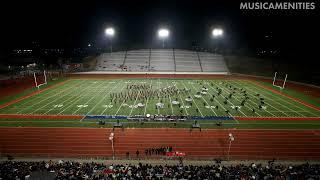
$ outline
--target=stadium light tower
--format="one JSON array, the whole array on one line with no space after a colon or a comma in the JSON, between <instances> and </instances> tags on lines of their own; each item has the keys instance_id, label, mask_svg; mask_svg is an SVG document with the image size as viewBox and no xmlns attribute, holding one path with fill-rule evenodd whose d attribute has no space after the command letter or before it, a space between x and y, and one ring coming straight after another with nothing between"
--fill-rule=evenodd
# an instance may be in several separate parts
<instances>
[{"instance_id":1,"label":"stadium light tower","mask_svg":"<svg viewBox=\"0 0 320 180\"><path fill-rule=\"evenodd\" d=\"M224 33L223 29L219 28L214 28L212 31L212 37L218 41L218 39L220 39L224 34ZM215 55L216 53L218 46L217 44L215 50Z\"/></svg>"},{"instance_id":2,"label":"stadium light tower","mask_svg":"<svg viewBox=\"0 0 320 180\"><path fill-rule=\"evenodd\" d=\"M162 38L162 44L164 49L165 44L165 40L169 37L169 30L167 29L161 28L163 29L159 29L158 32L158 36L161 40Z\"/></svg>"},{"instance_id":3,"label":"stadium light tower","mask_svg":"<svg viewBox=\"0 0 320 180\"><path fill-rule=\"evenodd\" d=\"M115 33L115 32L114 28L110 27L108 28L106 28L105 31L106 36L109 37L110 41L110 51L112 54L112 38L114 37Z\"/></svg>"},{"instance_id":4,"label":"stadium light tower","mask_svg":"<svg viewBox=\"0 0 320 180\"><path fill-rule=\"evenodd\" d=\"M229 133L229 142L228 155L228 159L229 161L229 157L231 145L232 143L235 139L232 133Z\"/></svg>"}]
</instances>

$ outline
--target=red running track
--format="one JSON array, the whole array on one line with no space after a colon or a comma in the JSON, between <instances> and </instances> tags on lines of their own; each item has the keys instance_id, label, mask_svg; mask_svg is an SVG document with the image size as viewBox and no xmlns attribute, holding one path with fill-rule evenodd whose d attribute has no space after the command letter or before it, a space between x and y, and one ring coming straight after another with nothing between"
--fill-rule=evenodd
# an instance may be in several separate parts
<instances>
[{"instance_id":1,"label":"red running track","mask_svg":"<svg viewBox=\"0 0 320 180\"><path fill-rule=\"evenodd\" d=\"M229 143L228 140L228 134L233 133L235 140L232 144L230 154L230 159L270 159L274 158L279 159L306 160L320 160L320 130L236 130L232 129L226 130L203 130L200 132L195 130L191 132L187 129L163 129L159 128L155 129L125 129L123 132L120 128L115 130L115 149L117 157L124 157L126 152L130 152L133 156L138 148L140 155L144 155L144 149L148 148L166 146L173 146L174 150L180 151L186 153L187 158L209 159L218 158L226 158ZM0 128L0 147L2 155L9 154L15 156L30 157L34 156L51 157L112 157L111 142L107 139L112 129L84 128Z\"/></svg>"}]
</instances>

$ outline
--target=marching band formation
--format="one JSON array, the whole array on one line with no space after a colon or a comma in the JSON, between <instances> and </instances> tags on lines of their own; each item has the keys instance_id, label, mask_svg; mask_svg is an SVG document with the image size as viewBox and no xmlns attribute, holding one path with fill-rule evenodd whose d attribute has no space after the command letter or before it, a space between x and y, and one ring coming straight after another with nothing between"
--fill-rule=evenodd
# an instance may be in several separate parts
<instances>
[{"instance_id":1,"label":"marching band formation","mask_svg":"<svg viewBox=\"0 0 320 180\"><path fill-rule=\"evenodd\" d=\"M229 103L232 104L231 108L236 111L245 106L246 102L250 99L245 89L235 87L231 84L224 82L221 83L221 86L225 86L227 90L223 93L226 95L222 95L223 91L220 87L214 87L213 83L209 84L209 83L204 84L202 81L196 81L197 85L200 89L193 94L195 95L191 95L192 92L191 89L183 88L178 88L175 84L166 87L156 88L150 84L133 83L127 85L124 91L110 94L110 101L116 104L117 102L122 103L126 103L130 101L139 101L137 108L138 107L145 107L144 103L149 100L157 99L159 102L155 104L155 108L158 109L164 108L163 99L170 99L170 104L168 104L168 108L173 105L177 105L179 108L182 106L178 100L181 96L185 97L185 105L192 108L193 96L199 99L203 96L208 96L210 104L204 99L203 103L203 107L219 109L219 105L213 105L215 98L219 96L223 98L221 103L217 103L221 106L225 106L223 108L228 116L231 109L227 106ZM264 99L260 94L255 94L259 102L257 107L261 110L266 108L265 104ZM237 101L240 101L241 104L233 105L230 101L236 93L238 97ZM207 86L211 86L214 91L213 93L209 93ZM251 109L252 113L256 113L255 107L252 106ZM199 107L195 107L195 111L199 114ZM180 109L180 114L183 114L183 109Z\"/></svg>"}]
</instances>

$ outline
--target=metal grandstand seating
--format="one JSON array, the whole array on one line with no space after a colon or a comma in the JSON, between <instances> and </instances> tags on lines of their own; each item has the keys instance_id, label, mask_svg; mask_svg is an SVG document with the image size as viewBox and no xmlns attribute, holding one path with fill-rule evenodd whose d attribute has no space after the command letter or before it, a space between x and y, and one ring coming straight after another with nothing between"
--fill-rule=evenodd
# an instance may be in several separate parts
<instances>
[{"instance_id":1,"label":"metal grandstand seating","mask_svg":"<svg viewBox=\"0 0 320 180\"><path fill-rule=\"evenodd\" d=\"M176 66L175 53L175 49L173 47L173 54L174 66L174 70L176 73Z\"/></svg>"},{"instance_id":2,"label":"metal grandstand seating","mask_svg":"<svg viewBox=\"0 0 320 180\"><path fill-rule=\"evenodd\" d=\"M149 61L149 49L143 49L139 50L135 50L129 51L127 53L125 65L126 66L128 71L148 71Z\"/></svg>"},{"instance_id":3,"label":"metal grandstand seating","mask_svg":"<svg viewBox=\"0 0 320 180\"><path fill-rule=\"evenodd\" d=\"M175 50L176 72L201 72L201 70L197 55L195 51L183 50Z\"/></svg>"},{"instance_id":4,"label":"metal grandstand seating","mask_svg":"<svg viewBox=\"0 0 320 180\"><path fill-rule=\"evenodd\" d=\"M200 65L201 70L203 73L203 69L201 61L198 50L196 53L197 53L198 60Z\"/></svg>"},{"instance_id":5,"label":"metal grandstand seating","mask_svg":"<svg viewBox=\"0 0 320 180\"><path fill-rule=\"evenodd\" d=\"M199 52L187 50L173 49L139 49L141 50L136 50L113 52L112 54L108 53L102 54L98 59L96 70L101 71L121 71L144 72L209 72L223 72L227 73L228 69L224 60L223 56L205 52Z\"/></svg>"},{"instance_id":6,"label":"metal grandstand seating","mask_svg":"<svg viewBox=\"0 0 320 180\"><path fill-rule=\"evenodd\" d=\"M171 72L175 71L175 66L173 58L173 53L172 49L152 49L151 53L150 64L150 71L171 71Z\"/></svg>"},{"instance_id":7,"label":"metal grandstand seating","mask_svg":"<svg viewBox=\"0 0 320 180\"><path fill-rule=\"evenodd\" d=\"M121 71L121 67L124 61L125 53L125 51L118 51L120 52L106 53L105 53L98 57L97 65L96 70L103 71Z\"/></svg>"},{"instance_id":8,"label":"metal grandstand seating","mask_svg":"<svg viewBox=\"0 0 320 180\"><path fill-rule=\"evenodd\" d=\"M204 52L198 52L199 54L199 58L201 59L202 69L203 67L203 72L228 72L228 69L225 62L223 58L223 56L210 53Z\"/></svg>"}]
</instances>

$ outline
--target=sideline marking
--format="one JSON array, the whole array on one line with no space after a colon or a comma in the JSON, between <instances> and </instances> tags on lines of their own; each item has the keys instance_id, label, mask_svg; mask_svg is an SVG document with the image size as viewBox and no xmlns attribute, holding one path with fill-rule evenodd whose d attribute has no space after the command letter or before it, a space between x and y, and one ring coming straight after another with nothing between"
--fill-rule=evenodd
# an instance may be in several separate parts
<instances>
[{"instance_id":1,"label":"sideline marking","mask_svg":"<svg viewBox=\"0 0 320 180\"><path fill-rule=\"evenodd\" d=\"M0 105L0 109L2 109L9 106L21 101L28 98L41 93L45 91L55 87L59 85L62 85L71 80L72 79L67 79L69 80L65 80L59 83L52 85L49 86L39 91L35 90L36 91L31 93L27 95L26 95L14 100L8 102L2 105Z\"/></svg>"}]
</instances>

